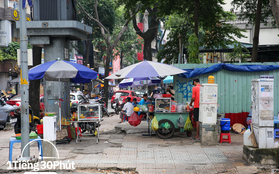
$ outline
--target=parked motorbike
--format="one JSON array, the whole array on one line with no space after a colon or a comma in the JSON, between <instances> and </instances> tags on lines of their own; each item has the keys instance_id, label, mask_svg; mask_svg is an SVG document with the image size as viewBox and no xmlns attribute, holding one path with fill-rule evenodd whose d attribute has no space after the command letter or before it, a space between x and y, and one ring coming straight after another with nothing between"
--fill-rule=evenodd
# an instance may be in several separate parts
<instances>
[{"instance_id":1,"label":"parked motorbike","mask_svg":"<svg viewBox=\"0 0 279 174\"><path fill-rule=\"evenodd\" d=\"M99 98L99 99L95 101L100 104L101 104L102 112L102 118L105 114L106 115L109 117L110 116L108 110L107 112L106 103L103 99L104 98Z\"/></svg>"},{"instance_id":2,"label":"parked motorbike","mask_svg":"<svg viewBox=\"0 0 279 174\"><path fill-rule=\"evenodd\" d=\"M14 130L15 134L21 133L21 116L20 107L18 106L14 106L14 108L5 112L9 113L10 121L10 123L13 127L14 125ZM36 132L36 125L39 124L40 124L40 118L36 116L33 115L33 112L30 106L29 107L29 132L34 131Z\"/></svg>"},{"instance_id":3,"label":"parked motorbike","mask_svg":"<svg viewBox=\"0 0 279 174\"><path fill-rule=\"evenodd\" d=\"M123 99L120 97L116 98L115 98L114 102L115 102L113 105L114 111L115 109L115 114L119 114L119 113L121 110L122 109L121 104L123 103Z\"/></svg>"}]
</instances>

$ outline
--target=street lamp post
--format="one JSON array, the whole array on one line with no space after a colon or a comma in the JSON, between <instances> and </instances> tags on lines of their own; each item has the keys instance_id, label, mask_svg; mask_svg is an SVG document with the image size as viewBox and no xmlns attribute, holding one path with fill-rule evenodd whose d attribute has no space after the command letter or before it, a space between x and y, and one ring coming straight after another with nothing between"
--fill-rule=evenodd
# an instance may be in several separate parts
<instances>
[{"instance_id":1,"label":"street lamp post","mask_svg":"<svg viewBox=\"0 0 279 174\"><path fill-rule=\"evenodd\" d=\"M21 152L25 146L29 143L29 101L28 96L29 98L28 83L28 71L27 50L27 44L28 36L27 38L26 17L26 10L24 6L23 8L23 1L25 0L20 0L20 7L19 5L20 13L20 62L20 67L21 87ZM29 144L25 149L21 158L29 158L30 156L30 149Z\"/></svg>"}]
</instances>

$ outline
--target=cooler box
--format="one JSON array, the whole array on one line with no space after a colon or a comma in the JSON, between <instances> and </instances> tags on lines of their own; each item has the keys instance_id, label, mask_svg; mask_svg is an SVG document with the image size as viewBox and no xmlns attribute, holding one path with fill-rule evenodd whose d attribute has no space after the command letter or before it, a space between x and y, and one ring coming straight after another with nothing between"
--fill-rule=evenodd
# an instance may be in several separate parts
<instances>
[{"instance_id":1,"label":"cooler box","mask_svg":"<svg viewBox=\"0 0 279 174\"><path fill-rule=\"evenodd\" d=\"M221 132L224 133L229 133L231 128L230 125L230 119L228 118L221 118L220 121Z\"/></svg>"},{"instance_id":2,"label":"cooler box","mask_svg":"<svg viewBox=\"0 0 279 174\"><path fill-rule=\"evenodd\" d=\"M56 133L57 127L56 116L50 117L46 116L44 117L43 118L43 135L44 139L51 141L55 141L56 139Z\"/></svg>"}]
</instances>

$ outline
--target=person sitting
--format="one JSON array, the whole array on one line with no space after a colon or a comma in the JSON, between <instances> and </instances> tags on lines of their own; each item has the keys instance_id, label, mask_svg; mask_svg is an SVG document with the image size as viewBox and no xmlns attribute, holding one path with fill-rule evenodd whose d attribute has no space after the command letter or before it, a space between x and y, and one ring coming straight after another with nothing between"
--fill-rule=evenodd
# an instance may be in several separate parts
<instances>
[{"instance_id":1,"label":"person sitting","mask_svg":"<svg viewBox=\"0 0 279 174\"><path fill-rule=\"evenodd\" d=\"M12 87L9 89L11 90L6 93L10 94L9 99L10 99L16 95L16 92L14 88Z\"/></svg>"},{"instance_id":2,"label":"person sitting","mask_svg":"<svg viewBox=\"0 0 279 174\"><path fill-rule=\"evenodd\" d=\"M143 105L148 104L148 95L145 93L143 96L143 97L139 103L139 105ZM138 112L138 114L142 119L143 117L143 121L145 117L146 119L146 114L143 113L142 115L141 112Z\"/></svg>"},{"instance_id":3,"label":"person sitting","mask_svg":"<svg viewBox=\"0 0 279 174\"><path fill-rule=\"evenodd\" d=\"M136 107L138 103L136 98L133 98L133 102L132 103L134 107Z\"/></svg>"},{"instance_id":4,"label":"person sitting","mask_svg":"<svg viewBox=\"0 0 279 174\"><path fill-rule=\"evenodd\" d=\"M127 118L128 121L128 118L132 115L134 111L134 107L132 103L131 102L131 98L129 97L128 96L125 100L125 104L120 115L121 121L120 123L124 122L124 116L128 117Z\"/></svg>"}]
</instances>

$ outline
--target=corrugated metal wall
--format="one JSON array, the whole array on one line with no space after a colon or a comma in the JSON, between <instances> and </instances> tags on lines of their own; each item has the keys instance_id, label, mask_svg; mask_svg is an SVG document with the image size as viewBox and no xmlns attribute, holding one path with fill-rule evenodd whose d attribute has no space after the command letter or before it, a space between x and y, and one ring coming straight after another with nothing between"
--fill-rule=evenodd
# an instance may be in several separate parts
<instances>
[{"instance_id":1,"label":"corrugated metal wall","mask_svg":"<svg viewBox=\"0 0 279 174\"><path fill-rule=\"evenodd\" d=\"M274 75L274 113L276 116L279 110L278 104L279 96L279 92L278 88L279 84L278 80L279 78L279 70L272 71L258 72L237 72L222 70L215 73L201 75L194 78L199 78L201 83L207 83L208 76L212 75L215 77L215 81L218 85L218 104L220 105L218 113L231 113L250 112L251 102L251 79L256 79L260 78L260 75ZM175 100L180 103L184 103L191 100L192 94L192 83L193 78L190 79L177 76L174 76L174 88L176 92L175 96ZM204 68L209 67L216 64L185 64L177 65L177 64L173 66L183 69ZM279 65L276 61L271 63L263 63L260 65ZM243 63L241 64L233 64L236 65L244 65ZM253 63L253 65L261 63Z\"/></svg>"}]
</instances>

